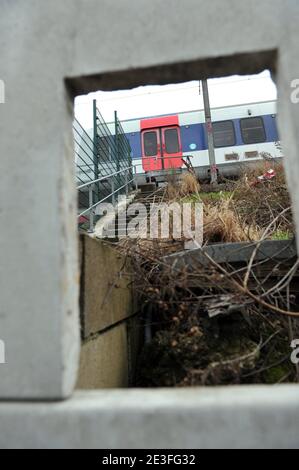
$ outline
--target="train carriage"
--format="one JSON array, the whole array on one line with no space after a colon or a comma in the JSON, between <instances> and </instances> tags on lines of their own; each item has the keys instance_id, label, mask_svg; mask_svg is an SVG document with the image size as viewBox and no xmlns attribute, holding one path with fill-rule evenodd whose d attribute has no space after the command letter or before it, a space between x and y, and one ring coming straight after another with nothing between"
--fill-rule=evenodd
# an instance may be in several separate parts
<instances>
[{"instance_id":1,"label":"train carriage","mask_svg":"<svg viewBox=\"0 0 299 470\"><path fill-rule=\"evenodd\" d=\"M207 178L210 166L209 162L207 137L204 110L197 110L184 112L177 114L149 117L144 117L122 121L123 128L131 145L133 162L137 167L138 180L144 180L152 176L158 181L163 181L167 170L184 171L182 157L190 156L194 167L199 176ZM212 109L213 132L216 162L219 173L228 176L237 174L244 164L261 160L265 154L277 159L282 157L279 141L276 119L276 101L245 104Z\"/></svg>"}]
</instances>

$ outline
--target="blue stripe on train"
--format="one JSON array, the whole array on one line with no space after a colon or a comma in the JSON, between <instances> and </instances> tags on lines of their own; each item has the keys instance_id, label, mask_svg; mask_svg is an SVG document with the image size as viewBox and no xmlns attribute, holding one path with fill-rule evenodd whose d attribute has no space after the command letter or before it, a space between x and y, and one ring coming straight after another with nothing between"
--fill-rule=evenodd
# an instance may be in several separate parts
<instances>
[{"instance_id":1,"label":"blue stripe on train","mask_svg":"<svg viewBox=\"0 0 299 470\"><path fill-rule=\"evenodd\" d=\"M126 136L129 141L132 151L132 158L135 159L141 158L142 151L141 148L141 137L140 132L135 132L137 133L127 133Z\"/></svg>"},{"instance_id":2,"label":"blue stripe on train","mask_svg":"<svg viewBox=\"0 0 299 470\"><path fill-rule=\"evenodd\" d=\"M206 150L208 149L206 132L204 123L195 123L197 124L184 125L180 127L181 132L182 148L183 153ZM266 134L266 143L275 142L279 140L276 119L274 115L264 115L263 117ZM126 134L131 146L133 159L141 158L141 141L140 132ZM241 133L240 123L240 119L233 119L236 138L236 146L240 146L244 145Z\"/></svg>"}]
</instances>

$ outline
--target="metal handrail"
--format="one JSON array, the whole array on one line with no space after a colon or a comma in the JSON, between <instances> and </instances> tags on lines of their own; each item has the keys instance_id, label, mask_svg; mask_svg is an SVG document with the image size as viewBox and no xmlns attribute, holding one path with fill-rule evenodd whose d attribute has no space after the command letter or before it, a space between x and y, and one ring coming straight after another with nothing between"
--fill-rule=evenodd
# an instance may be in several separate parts
<instances>
[{"instance_id":1,"label":"metal handrail","mask_svg":"<svg viewBox=\"0 0 299 470\"><path fill-rule=\"evenodd\" d=\"M102 203L112 198L112 204L116 205L116 195L125 189L125 192L128 197L130 185L134 182L138 190L137 167L142 166L147 159L155 158L155 160L179 159L184 161L184 157L177 157L169 155L162 157L143 157L143 162L133 164L130 145L126 137L122 126L117 117L117 113L115 113L115 136L111 133L96 105L94 100L94 134L93 140L76 119L74 124L75 142L75 147L77 167L80 171L77 177L77 189L84 202L82 207L83 211L78 214L78 218L82 217L89 214L89 231L94 232L94 225L95 209ZM151 170L147 174L155 173L155 171ZM87 177L90 181L84 182Z\"/></svg>"},{"instance_id":2,"label":"metal handrail","mask_svg":"<svg viewBox=\"0 0 299 470\"><path fill-rule=\"evenodd\" d=\"M113 173L109 174L97 179L86 183L79 186L77 186L77 190L80 190L93 184L95 184L99 182L104 181L108 179L112 178L112 177L125 172L129 170L131 170L138 165L133 165L131 166Z\"/></svg>"},{"instance_id":3,"label":"metal handrail","mask_svg":"<svg viewBox=\"0 0 299 470\"><path fill-rule=\"evenodd\" d=\"M88 208L77 216L79 217L77 218L81 217L95 209L98 205L102 203L123 189L127 187L130 183L134 182L134 178L133 177L130 181L126 182L123 186L118 188L110 194Z\"/></svg>"},{"instance_id":4,"label":"metal handrail","mask_svg":"<svg viewBox=\"0 0 299 470\"><path fill-rule=\"evenodd\" d=\"M73 127L75 146L75 158L77 173L77 189L79 197L80 210L79 218L86 215L86 219L89 219L89 229L92 233L94 225L95 208L102 202L106 201L112 197L112 202L115 206L116 200L116 195L124 193L128 194L130 187L135 178L134 171L137 173L132 161L132 152L129 142L117 117L117 113L115 113L115 136L111 131L96 105L95 99L93 102L93 129L87 132L75 118Z\"/></svg>"},{"instance_id":5,"label":"metal handrail","mask_svg":"<svg viewBox=\"0 0 299 470\"><path fill-rule=\"evenodd\" d=\"M128 195L129 189L129 185L135 181L136 190L138 187L136 179L136 170L137 166L141 166L141 164L135 164L130 166L102 177L83 184L77 187L78 191L88 187L88 192L89 204L88 208L83 211L78 215L78 219L84 215L89 214L89 232L94 232L94 209L100 204L104 202L108 199L112 197L112 204L115 204L115 195L125 188L126 190L126 195ZM111 193L102 198L94 204L93 195L93 190L95 185L100 182L107 181L111 180ZM124 175L125 179L125 184L115 189L115 183L113 178L120 174ZM132 170L133 176L129 181L128 175Z\"/></svg>"},{"instance_id":6,"label":"metal handrail","mask_svg":"<svg viewBox=\"0 0 299 470\"><path fill-rule=\"evenodd\" d=\"M79 218L89 213L89 231L93 233L94 225L94 209L99 205L104 202L108 199L112 197L112 203L115 204L115 195L120 191L126 187L126 193L128 196L128 188L130 184L134 182L137 190L138 187L137 180L136 181L137 167L144 165L141 163L135 163L130 166L120 170L101 177L83 184L77 187L78 191L89 187L88 194L89 192L89 207L80 213L77 218ZM112 189L111 193L102 198L94 204L93 197L93 189L96 184L104 181L111 180L112 178ZM114 185L113 177L121 174L125 175L126 182L122 186L117 188L113 191ZM133 176L129 181L127 175L131 170L133 172ZM172 157L175 158L181 158L183 161L183 157Z\"/></svg>"}]
</instances>

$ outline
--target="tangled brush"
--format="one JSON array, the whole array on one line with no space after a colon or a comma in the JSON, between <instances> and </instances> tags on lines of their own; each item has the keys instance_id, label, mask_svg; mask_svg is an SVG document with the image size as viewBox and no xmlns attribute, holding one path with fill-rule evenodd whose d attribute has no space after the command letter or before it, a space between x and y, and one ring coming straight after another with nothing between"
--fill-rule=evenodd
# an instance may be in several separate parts
<instances>
[{"instance_id":1,"label":"tangled brush","mask_svg":"<svg viewBox=\"0 0 299 470\"><path fill-rule=\"evenodd\" d=\"M180 200L180 199L190 195L199 194L200 190L200 185L196 177L192 174L188 172L189 173L184 173L180 180L174 178L171 175L168 180L167 191L167 196L169 200Z\"/></svg>"},{"instance_id":2,"label":"tangled brush","mask_svg":"<svg viewBox=\"0 0 299 470\"><path fill-rule=\"evenodd\" d=\"M256 241L260 239L261 232L256 225L249 225L241 221L230 198L229 200L222 199L214 205L204 205L204 239L205 243L216 243L220 242L224 243L250 241Z\"/></svg>"}]
</instances>

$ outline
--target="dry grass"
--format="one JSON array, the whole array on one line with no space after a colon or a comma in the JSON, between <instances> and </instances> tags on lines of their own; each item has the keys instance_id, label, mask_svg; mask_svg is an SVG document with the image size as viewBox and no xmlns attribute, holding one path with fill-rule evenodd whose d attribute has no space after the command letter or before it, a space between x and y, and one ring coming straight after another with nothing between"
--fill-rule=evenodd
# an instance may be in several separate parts
<instances>
[{"instance_id":1,"label":"dry grass","mask_svg":"<svg viewBox=\"0 0 299 470\"><path fill-rule=\"evenodd\" d=\"M204 195L203 199L204 207L204 243L255 241L259 241L268 225L275 220L267 235L268 239L286 237L294 233L293 220L291 210L283 213L291 204L282 163L271 162L260 162L255 167L249 166L245 168L241 177L234 185L229 192L224 193L220 192ZM265 174L269 169L275 169L276 177L270 181L259 182L258 177Z\"/></svg>"},{"instance_id":2,"label":"dry grass","mask_svg":"<svg viewBox=\"0 0 299 470\"><path fill-rule=\"evenodd\" d=\"M181 194L183 197L192 194L198 194L200 191L200 185L198 181L195 176L190 173L185 173L182 177L180 185Z\"/></svg>"},{"instance_id":3,"label":"dry grass","mask_svg":"<svg viewBox=\"0 0 299 470\"><path fill-rule=\"evenodd\" d=\"M168 184L167 189L167 196L169 200L178 200L191 194L199 194L200 190L200 185L196 177L190 173L184 173L180 179L174 177L170 174L167 180Z\"/></svg>"},{"instance_id":4,"label":"dry grass","mask_svg":"<svg viewBox=\"0 0 299 470\"><path fill-rule=\"evenodd\" d=\"M242 223L235 210L231 199L227 200L221 200L215 205L211 205L209 204L204 206L204 239L205 243L216 243L220 242L224 243L250 241L256 241L260 239L261 233L258 227Z\"/></svg>"},{"instance_id":5,"label":"dry grass","mask_svg":"<svg viewBox=\"0 0 299 470\"><path fill-rule=\"evenodd\" d=\"M294 368L289 359L290 351L290 337L297 337L299 330L299 322L286 317L289 315L298 316L298 279L297 264L291 266L292 260L286 260L285 264L268 259L266 267L263 261L254 263L248 270L248 266L222 265L213 262L208 266L186 264L178 267L167 264L163 258L167 254L183 250L183 241L171 240L126 240L118 248L131 258L135 291L138 295L142 318L141 327L144 321L151 330L152 338L144 347L140 359L136 386L180 386L273 383L299 382L299 368ZM292 216L285 210L291 205L282 167L275 164L277 175L274 180L255 186L257 177L265 173L271 166L266 163L254 169L247 169L235 186L226 193L219 192L203 199L204 209L204 243L259 241L266 228L274 220L273 230L292 230ZM200 187L193 175L185 175L180 182L173 178L166 190L168 200L181 202L188 201L200 201ZM283 276L286 280L282 288L281 280ZM215 317L215 309L220 310Z\"/></svg>"},{"instance_id":6,"label":"dry grass","mask_svg":"<svg viewBox=\"0 0 299 470\"><path fill-rule=\"evenodd\" d=\"M270 222L277 218L266 238L276 237L277 233L284 234L292 234L294 230L291 210L279 217L283 210L291 205L283 167L281 163L263 161L254 166L249 166L245 168L241 177L237 182L232 184L229 192L222 192L207 194L200 194L201 189L196 177L189 173L185 173L179 181L177 175L169 179L165 197L170 201L189 202L198 202L202 199L204 207L204 244L252 241L259 241L265 229L269 226ZM274 179L262 183L258 182L258 177L264 174L271 169L275 169L277 175Z\"/></svg>"},{"instance_id":7,"label":"dry grass","mask_svg":"<svg viewBox=\"0 0 299 470\"><path fill-rule=\"evenodd\" d=\"M276 171L275 184L283 185L286 183L285 178L285 174L283 164L274 160L275 161L264 161L256 162L254 166L249 165L244 167L239 181L240 185L247 181L247 183L251 183L260 176L266 173L268 170L273 169Z\"/></svg>"},{"instance_id":8,"label":"dry grass","mask_svg":"<svg viewBox=\"0 0 299 470\"><path fill-rule=\"evenodd\" d=\"M234 191L233 199L234 209L244 224L257 227L260 230L265 228L285 209L291 206L291 202L285 178L285 174L282 164L270 162L263 162L255 168L246 170L237 184ZM278 219L272 228L272 234L278 231L282 231L293 232L294 230L291 210L288 213ZM276 177L270 181L262 183L257 183L257 178L271 168L275 169L276 173Z\"/></svg>"}]
</instances>

